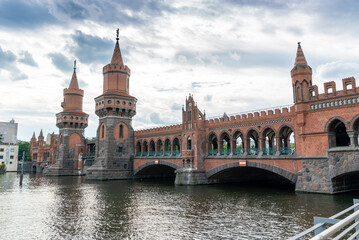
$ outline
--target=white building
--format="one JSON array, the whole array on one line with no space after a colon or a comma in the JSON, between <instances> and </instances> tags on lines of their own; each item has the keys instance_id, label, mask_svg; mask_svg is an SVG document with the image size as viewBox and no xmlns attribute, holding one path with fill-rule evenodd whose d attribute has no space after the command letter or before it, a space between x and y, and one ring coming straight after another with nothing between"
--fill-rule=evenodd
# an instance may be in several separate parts
<instances>
[{"instance_id":1,"label":"white building","mask_svg":"<svg viewBox=\"0 0 359 240\"><path fill-rule=\"evenodd\" d=\"M0 164L5 164L7 167L7 169L6 169L8 172L17 171L18 163L18 149L19 149L18 145L0 145Z\"/></svg>"}]
</instances>

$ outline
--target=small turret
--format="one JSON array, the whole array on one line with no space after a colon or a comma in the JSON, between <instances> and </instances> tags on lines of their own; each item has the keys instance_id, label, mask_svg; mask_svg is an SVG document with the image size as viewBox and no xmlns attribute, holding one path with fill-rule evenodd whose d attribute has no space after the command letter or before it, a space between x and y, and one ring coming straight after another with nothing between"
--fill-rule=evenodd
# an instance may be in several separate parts
<instances>
[{"instance_id":1,"label":"small turret","mask_svg":"<svg viewBox=\"0 0 359 240\"><path fill-rule=\"evenodd\" d=\"M312 70L310 66L308 65L301 46L299 41L294 65L293 69L291 71L292 82L294 103L309 101L309 87L312 86Z\"/></svg>"}]
</instances>

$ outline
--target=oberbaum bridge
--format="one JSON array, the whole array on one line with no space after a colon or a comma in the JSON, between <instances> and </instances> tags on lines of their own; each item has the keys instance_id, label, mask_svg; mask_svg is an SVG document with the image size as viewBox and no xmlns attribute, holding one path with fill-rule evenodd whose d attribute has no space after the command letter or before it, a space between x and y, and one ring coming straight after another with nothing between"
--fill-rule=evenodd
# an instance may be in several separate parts
<instances>
[{"instance_id":1,"label":"oberbaum bridge","mask_svg":"<svg viewBox=\"0 0 359 240\"><path fill-rule=\"evenodd\" d=\"M272 180L290 184L297 191L325 193L336 193L359 189L359 148L358 143L359 121L359 90L353 77L342 79L343 90L337 91L335 81L324 83L324 93L319 93L317 85L312 85L312 68L308 65L299 42L294 65L291 71L294 105L241 114L208 119L198 107L192 95L188 97L182 110L182 123L180 124L135 131L132 126L132 119L135 115L137 99L129 94L130 68L122 61L118 33L111 63L103 67L103 91L95 100L95 113L99 117L94 164L86 170L86 179L93 180L135 179L173 177L176 185L194 185L233 182L268 181ZM83 166L78 160L81 155L86 152L86 142L84 132L88 122L88 115L82 111L82 104L84 91L79 88L75 67L70 85L64 91L63 111L56 115L59 134L57 149L56 163L48 168L46 172L47 176L79 175L85 173L80 171Z\"/></svg>"}]
</instances>

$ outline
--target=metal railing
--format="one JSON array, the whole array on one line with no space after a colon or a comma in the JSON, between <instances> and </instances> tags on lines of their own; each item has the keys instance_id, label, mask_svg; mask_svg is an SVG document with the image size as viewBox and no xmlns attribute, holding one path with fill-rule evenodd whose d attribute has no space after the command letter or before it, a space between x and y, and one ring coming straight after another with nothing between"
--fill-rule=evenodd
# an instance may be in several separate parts
<instances>
[{"instance_id":1,"label":"metal railing","mask_svg":"<svg viewBox=\"0 0 359 240\"><path fill-rule=\"evenodd\" d=\"M235 150L234 148L234 153L233 154L235 155L239 155L244 153L244 149L242 148L236 148Z\"/></svg>"},{"instance_id":2,"label":"metal railing","mask_svg":"<svg viewBox=\"0 0 359 240\"><path fill-rule=\"evenodd\" d=\"M287 240L295 240L300 239L305 236L312 233L314 231L315 236L310 239L315 240L328 239L330 236L332 240L349 239L347 240L359 239L359 199L353 199L353 205L350 207L328 218L318 217L314 217L314 226L304 231ZM346 214L352 210L354 210L354 212L348 216L342 219L337 219ZM326 224L334 224L327 229Z\"/></svg>"},{"instance_id":3,"label":"metal railing","mask_svg":"<svg viewBox=\"0 0 359 240\"><path fill-rule=\"evenodd\" d=\"M208 155L217 155L218 151L217 149L210 149Z\"/></svg>"},{"instance_id":4,"label":"metal railing","mask_svg":"<svg viewBox=\"0 0 359 240\"><path fill-rule=\"evenodd\" d=\"M171 155L171 151L169 150L170 151L165 151L164 154L164 156L170 156Z\"/></svg>"},{"instance_id":5,"label":"metal railing","mask_svg":"<svg viewBox=\"0 0 359 240\"><path fill-rule=\"evenodd\" d=\"M221 149L220 151L220 155L229 155L230 153L230 149Z\"/></svg>"},{"instance_id":6,"label":"metal railing","mask_svg":"<svg viewBox=\"0 0 359 240\"><path fill-rule=\"evenodd\" d=\"M280 147L280 154L283 155L290 155L294 154L295 150L294 148L284 147Z\"/></svg>"},{"instance_id":7,"label":"metal railing","mask_svg":"<svg viewBox=\"0 0 359 240\"><path fill-rule=\"evenodd\" d=\"M259 148L249 148L247 153L249 154L247 155L258 155L259 150L257 149Z\"/></svg>"},{"instance_id":8,"label":"metal railing","mask_svg":"<svg viewBox=\"0 0 359 240\"><path fill-rule=\"evenodd\" d=\"M268 148L263 148L263 155L274 155L276 152L276 148L272 148L270 147Z\"/></svg>"}]
</instances>

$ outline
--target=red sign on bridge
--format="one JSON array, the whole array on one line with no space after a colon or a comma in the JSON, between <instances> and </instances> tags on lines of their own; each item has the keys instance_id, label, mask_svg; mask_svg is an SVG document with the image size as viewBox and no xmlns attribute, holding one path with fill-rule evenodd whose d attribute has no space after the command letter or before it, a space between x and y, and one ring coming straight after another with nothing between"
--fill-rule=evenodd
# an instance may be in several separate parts
<instances>
[{"instance_id":1,"label":"red sign on bridge","mask_svg":"<svg viewBox=\"0 0 359 240\"><path fill-rule=\"evenodd\" d=\"M239 166L242 167L246 166L246 160L240 160L239 162Z\"/></svg>"}]
</instances>

